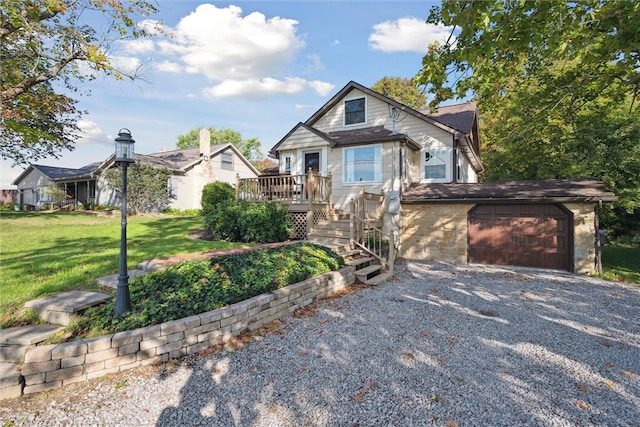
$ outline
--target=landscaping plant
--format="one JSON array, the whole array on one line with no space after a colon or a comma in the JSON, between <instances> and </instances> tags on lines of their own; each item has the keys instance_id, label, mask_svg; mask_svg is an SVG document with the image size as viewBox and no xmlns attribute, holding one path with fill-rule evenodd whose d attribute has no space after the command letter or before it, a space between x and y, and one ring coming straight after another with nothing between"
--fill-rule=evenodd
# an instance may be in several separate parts
<instances>
[{"instance_id":1,"label":"landscaping plant","mask_svg":"<svg viewBox=\"0 0 640 427\"><path fill-rule=\"evenodd\" d=\"M343 259L330 249L310 243L296 243L271 249L257 249L241 253L214 257L205 260L185 261L168 267L164 270L134 279L130 283L132 310L120 317L114 316L114 302L88 309L82 318L66 330L78 337L97 336L161 323L195 315L248 299L255 296L338 269L344 265Z\"/></svg>"}]
</instances>

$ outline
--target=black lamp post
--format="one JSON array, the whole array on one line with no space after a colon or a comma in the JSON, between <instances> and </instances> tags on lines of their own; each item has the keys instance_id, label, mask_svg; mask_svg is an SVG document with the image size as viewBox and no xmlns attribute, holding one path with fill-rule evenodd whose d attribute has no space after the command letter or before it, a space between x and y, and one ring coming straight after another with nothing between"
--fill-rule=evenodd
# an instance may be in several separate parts
<instances>
[{"instance_id":1,"label":"black lamp post","mask_svg":"<svg viewBox=\"0 0 640 427\"><path fill-rule=\"evenodd\" d=\"M135 140L132 138L131 133L128 129L124 128L119 131L118 137L115 140L115 162L122 167L121 235L121 239L119 271L116 298L115 313L118 317L131 309L127 267L127 247L126 243L127 209L127 198L126 194L127 180L127 168L129 164L135 162L134 157L134 146Z\"/></svg>"}]
</instances>

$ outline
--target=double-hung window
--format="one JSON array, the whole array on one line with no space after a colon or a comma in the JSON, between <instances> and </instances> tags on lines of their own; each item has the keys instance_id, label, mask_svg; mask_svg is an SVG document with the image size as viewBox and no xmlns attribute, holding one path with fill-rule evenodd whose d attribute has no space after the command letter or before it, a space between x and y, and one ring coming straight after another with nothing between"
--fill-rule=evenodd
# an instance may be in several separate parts
<instances>
[{"instance_id":1,"label":"double-hung window","mask_svg":"<svg viewBox=\"0 0 640 427\"><path fill-rule=\"evenodd\" d=\"M364 147L344 148L343 152L344 160L343 171L344 169L344 183L380 183L382 180L382 171L381 148L378 144Z\"/></svg>"},{"instance_id":2,"label":"double-hung window","mask_svg":"<svg viewBox=\"0 0 640 427\"><path fill-rule=\"evenodd\" d=\"M345 126L354 124L365 123L366 121L366 99L363 97L344 101L344 122Z\"/></svg>"}]
</instances>

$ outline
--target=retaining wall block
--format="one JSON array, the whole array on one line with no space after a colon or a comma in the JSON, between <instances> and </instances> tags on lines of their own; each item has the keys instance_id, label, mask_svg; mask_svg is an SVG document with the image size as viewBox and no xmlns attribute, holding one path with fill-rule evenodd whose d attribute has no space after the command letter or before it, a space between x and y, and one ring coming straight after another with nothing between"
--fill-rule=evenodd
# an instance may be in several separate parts
<instances>
[{"instance_id":1,"label":"retaining wall block","mask_svg":"<svg viewBox=\"0 0 640 427\"><path fill-rule=\"evenodd\" d=\"M85 341L77 341L75 342L70 342L61 344L56 346L52 351L52 359L62 359L76 356L85 355L89 349Z\"/></svg>"},{"instance_id":2,"label":"retaining wall block","mask_svg":"<svg viewBox=\"0 0 640 427\"><path fill-rule=\"evenodd\" d=\"M91 353L88 353L85 357L87 363L92 363L96 362L103 361L114 358L118 356L118 348L111 348L109 349Z\"/></svg>"},{"instance_id":3,"label":"retaining wall block","mask_svg":"<svg viewBox=\"0 0 640 427\"><path fill-rule=\"evenodd\" d=\"M105 369L114 368L119 368L121 365L130 363L135 362L137 357L136 354L128 354L126 355L118 356L118 357L106 360L105 361Z\"/></svg>"},{"instance_id":4,"label":"retaining wall block","mask_svg":"<svg viewBox=\"0 0 640 427\"><path fill-rule=\"evenodd\" d=\"M199 315L201 322L202 325L207 325L212 323L221 319L221 313L217 310L213 310Z\"/></svg>"},{"instance_id":5,"label":"retaining wall block","mask_svg":"<svg viewBox=\"0 0 640 427\"><path fill-rule=\"evenodd\" d=\"M184 330L187 330L192 329L201 325L202 324L200 316L196 315L182 319L185 323L186 329Z\"/></svg>"},{"instance_id":6,"label":"retaining wall block","mask_svg":"<svg viewBox=\"0 0 640 427\"><path fill-rule=\"evenodd\" d=\"M161 335L168 335L186 330L186 324L184 319L173 320L175 321L166 322L161 324Z\"/></svg>"},{"instance_id":7,"label":"retaining wall block","mask_svg":"<svg viewBox=\"0 0 640 427\"><path fill-rule=\"evenodd\" d=\"M153 338L155 339L144 340L140 342L140 349L141 351L159 347L160 346L167 344L168 340L167 341L167 336L160 336L162 337Z\"/></svg>"},{"instance_id":8,"label":"retaining wall block","mask_svg":"<svg viewBox=\"0 0 640 427\"><path fill-rule=\"evenodd\" d=\"M184 334L185 338L192 336L196 336L197 337L199 335L207 332L207 325L198 325L200 326L193 327L188 329L184 331Z\"/></svg>"},{"instance_id":9,"label":"retaining wall block","mask_svg":"<svg viewBox=\"0 0 640 427\"><path fill-rule=\"evenodd\" d=\"M53 382L70 378L78 376L83 374L83 366L76 366L68 368L58 369L54 371L47 372L46 377L46 382Z\"/></svg>"},{"instance_id":10,"label":"retaining wall block","mask_svg":"<svg viewBox=\"0 0 640 427\"><path fill-rule=\"evenodd\" d=\"M27 351L24 356L24 363L44 362L52 360L52 351L57 345L54 344L50 345L38 346Z\"/></svg>"},{"instance_id":11,"label":"retaining wall block","mask_svg":"<svg viewBox=\"0 0 640 427\"><path fill-rule=\"evenodd\" d=\"M32 385L40 384L45 383L46 377L46 372L41 372L43 373L38 373L30 375L24 375L25 385L29 386Z\"/></svg>"},{"instance_id":12,"label":"retaining wall block","mask_svg":"<svg viewBox=\"0 0 640 427\"><path fill-rule=\"evenodd\" d=\"M84 341L87 343L88 350L88 353L92 353L105 350L111 348L111 340L113 335L106 335L108 336L103 336L89 339Z\"/></svg>"},{"instance_id":13,"label":"retaining wall block","mask_svg":"<svg viewBox=\"0 0 640 427\"><path fill-rule=\"evenodd\" d=\"M161 325L151 325L153 326L143 327L145 328L140 328L140 330L142 334L143 341L157 338L161 336Z\"/></svg>"},{"instance_id":14,"label":"retaining wall block","mask_svg":"<svg viewBox=\"0 0 640 427\"><path fill-rule=\"evenodd\" d=\"M184 337L184 332L180 331L181 332L176 332L169 335L167 335L167 343L169 343L180 342Z\"/></svg>"},{"instance_id":15,"label":"retaining wall block","mask_svg":"<svg viewBox=\"0 0 640 427\"><path fill-rule=\"evenodd\" d=\"M62 381L58 379L58 381L33 385L26 385L23 391L23 394L30 394L39 392L46 391L62 387Z\"/></svg>"},{"instance_id":16,"label":"retaining wall block","mask_svg":"<svg viewBox=\"0 0 640 427\"><path fill-rule=\"evenodd\" d=\"M119 347L118 350L118 355L120 356L133 353L137 353L139 351L140 347L140 343L135 342L137 343L133 343Z\"/></svg>"},{"instance_id":17,"label":"retaining wall block","mask_svg":"<svg viewBox=\"0 0 640 427\"><path fill-rule=\"evenodd\" d=\"M61 360L61 368L68 368L76 366L80 366L84 364L85 362L85 355L81 355L81 356L70 357L62 359Z\"/></svg>"},{"instance_id":18,"label":"retaining wall block","mask_svg":"<svg viewBox=\"0 0 640 427\"><path fill-rule=\"evenodd\" d=\"M61 364L60 359L56 359L47 361L39 362L26 363L22 365L22 369L21 371L23 376L27 376L39 373L44 373L58 369L60 369Z\"/></svg>"},{"instance_id":19,"label":"retaining wall block","mask_svg":"<svg viewBox=\"0 0 640 427\"><path fill-rule=\"evenodd\" d=\"M112 337L111 346L115 348L128 345L134 343L138 343L143 340L142 336L143 336L141 329L126 331L115 333Z\"/></svg>"}]
</instances>

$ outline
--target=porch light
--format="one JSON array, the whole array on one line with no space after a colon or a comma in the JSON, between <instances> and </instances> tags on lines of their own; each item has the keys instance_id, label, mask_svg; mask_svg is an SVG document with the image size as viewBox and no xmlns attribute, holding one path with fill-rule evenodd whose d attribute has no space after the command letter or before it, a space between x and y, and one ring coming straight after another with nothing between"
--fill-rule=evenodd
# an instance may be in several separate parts
<instances>
[{"instance_id":1,"label":"porch light","mask_svg":"<svg viewBox=\"0 0 640 427\"><path fill-rule=\"evenodd\" d=\"M130 297L127 266L127 236L126 232L127 220L127 197L126 193L127 185L127 168L129 164L134 162L134 151L133 147L135 142L131 136L131 132L128 129L124 128L119 131L118 137L115 140L115 160L122 168L122 182L121 221L120 257L115 309L116 316L120 316L131 309Z\"/></svg>"},{"instance_id":2,"label":"porch light","mask_svg":"<svg viewBox=\"0 0 640 427\"><path fill-rule=\"evenodd\" d=\"M118 163L127 162L131 163L135 161L134 158L134 146L135 140L132 138L130 130L124 128L119 131L118 136L115 140L115 161Z\"/></svg>"}]
</instances>

